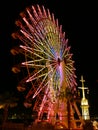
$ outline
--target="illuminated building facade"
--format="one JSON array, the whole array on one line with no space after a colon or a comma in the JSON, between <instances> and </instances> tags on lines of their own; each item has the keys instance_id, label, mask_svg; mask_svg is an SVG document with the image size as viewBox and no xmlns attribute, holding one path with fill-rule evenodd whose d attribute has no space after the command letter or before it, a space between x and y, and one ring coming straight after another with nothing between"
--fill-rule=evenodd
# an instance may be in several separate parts
<instances>
[{"instance_id":1,"label":"illuminated building facade","mask_svg":"<svg viewBox=\"0 0 98 130\"><path fill-rule=\"evenodd\" d=\"M90 120L89 111L89 106L88 101L85 96L85 89L89 89L86 87L84 87L84 85L85 79L84 81L83 76L81 76L81 80L80 80L82 83L82 87L79 87L79 89L82 89L82 97L81 104L82 114L82 118L85 120Z\"/></svg>"}]
</instances>

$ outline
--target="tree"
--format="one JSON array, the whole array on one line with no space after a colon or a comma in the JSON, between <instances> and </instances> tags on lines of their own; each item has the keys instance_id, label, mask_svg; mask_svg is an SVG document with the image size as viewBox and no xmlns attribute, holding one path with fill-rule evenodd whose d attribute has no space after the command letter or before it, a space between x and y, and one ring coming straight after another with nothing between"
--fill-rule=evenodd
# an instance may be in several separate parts
<instances>
[{"instance_id":1,"label":"tree","mask_svg":"<svg viewBox=\"0 0 98 130\"><path fill-rule=\"evenodd\" d=\"M3 117L2 122L3 125L6 121L8 117L8 110L10 106L11 108L14 107L18 106L17 105L18 98L14 96L14 93L12 92L8 92L8 91L0 95L0 108L4 109Z\"/></svg>"}]
</instances>

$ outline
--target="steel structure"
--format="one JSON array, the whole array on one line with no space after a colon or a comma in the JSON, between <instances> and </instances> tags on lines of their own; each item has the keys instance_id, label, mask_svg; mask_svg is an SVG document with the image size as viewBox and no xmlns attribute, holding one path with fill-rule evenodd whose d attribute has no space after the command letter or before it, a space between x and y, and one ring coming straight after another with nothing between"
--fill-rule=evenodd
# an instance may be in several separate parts
<instances>
[{"instance_id":1,"label":"steel structure","mask_svg":"<svg viewBox=\"0 0 98 130\"><path fill-rule=\"evenodd\" d=\"M24 57L22 62L12 68L12 69L15 73L19 72L19 74L22 68L25 72L25 67L27 71L26 76L26 77L22 79L17 87L18 90L22 92L26 90L26 100L24 104L25 106L30 107L32 106L32 100L35 99L35 102L33 106L33 111L39 112L38 113L38 117L36 121L37 122L44 120L45 120L55 126L59 125L60 126L66 128L77 128L77 124L80 126L83 122L82 117L81 119L81 114L78 109L75 98L76 96L76 85L77 87L76 78L74 65L74 61L72 59L72 53L70 53L70 46L68 46L68 40L65 36L65 32L62 31L62 25L59 25L58 21L59 20L54 18L54 14L50 13L49 9L45 9L44 6L41 6L37 5L35 6L31 6L27 8L24 12L20 13L20 18L16 22L17 27L18 25L18 30L14 33L12 34L13 38L18 39L19 39L19 43L16 47L11 50L12 54L16 55L17 54L21 55L20 54ZM78 119L75 118L75 112L77 115ZM80 124L76 123L80 121Z\"/></svg>"}]
</instances>

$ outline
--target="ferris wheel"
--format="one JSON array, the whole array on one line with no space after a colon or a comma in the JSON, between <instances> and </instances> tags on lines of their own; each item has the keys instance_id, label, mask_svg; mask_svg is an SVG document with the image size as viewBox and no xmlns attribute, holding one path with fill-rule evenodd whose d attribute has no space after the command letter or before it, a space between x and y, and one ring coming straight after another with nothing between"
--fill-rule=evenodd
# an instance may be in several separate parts
<instances>
[{"instance_id":1,"label":"ferris wheel","mask_svg":"<svg viewBox=\"0 0 98 130\"><path fill-rule=\"evenodd\" d=\"M24 67L27 71L25 78L22 79L17 87L18 91L27 91L26 96L26 100L25 105L29 104L30 106L30 101L34 99L36 99L35 103L33 106L33 110L37 111L38 113L38 120L42 120L43 114L47 113L47 118L51 123L54 119L50 117L54 117L57 114L62 117L66 108L67 107L61 107L62 105L66 106L66 99L68 95L68 92L70 92L74 99L74 94L76 91L76 85L77 87L76 78L74 65L74 61L72 59L72 53L70 53L70 48L71 48L68 44L68 40L65 35L65 32L62 31L62 25L59 25L58 20L59 19L55 19L54 14L50 13L49 9L45 9L45 7L44 6L34 5L36 6L31 6L27 8L26 8L24 12L20 13L20 18L16 22L17 27L18 25L18 31L12 34L13 38L17 39L19 40L19 44L13 49L11 51L13 55L19 54L24 56L24 59L17 65L12 68L12 69L15 73L20 72ZM29 83L29 88L28 86Z\"/></svg>"}]
</instances>

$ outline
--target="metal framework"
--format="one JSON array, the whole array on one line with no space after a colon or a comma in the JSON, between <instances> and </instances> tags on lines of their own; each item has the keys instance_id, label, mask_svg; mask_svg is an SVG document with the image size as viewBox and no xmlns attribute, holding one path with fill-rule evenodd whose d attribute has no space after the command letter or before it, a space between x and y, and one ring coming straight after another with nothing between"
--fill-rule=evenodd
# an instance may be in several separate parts
<instances>
[{"instance_id":1,"label":"metal framework","mask_svg":"<svg viewBox=\"0 0 98 130\"><path fill-rule=\"evenodd\" d=\"M24 61L15 66L14 66L12 70L16 73L21 71L21 69L26 68L27 70L27 76L23 79L20 82L17 88L20 91L28 90L26 97L25 105L30 105L32 100L34 99L36 100L34 105L33 106L33 111L37 111L38 113L38 117L36 121L37 122L44 120L56 126L57 124L61 125L66 128L77 128L79 124L79 128L83 122L82 118L81 117L81 113L79 112L75 98L76 94L76 85L77 87L76 78L74 65L74 61L72 59L72 55L70 52L70 46L68 46L68 40L65 36L65 32L62 32L62 25L59 26L58 19L56 19L55 20L53 12L52 15L49 10L50 9L46 9L42 6L36 5L37 6L32 6L26 9L24 12L20 13L20 19L16 21L16 25L19 27L18 31L12 34L13 38L21 40L20 41L19 46L18 46L11 50L12 54L16 55L17 54L22 54L24 57ZM78 119L75 119L75 112L77 115ZM30 83L31 83L29 87L26 85ZM76 123L80 121L80 124Z\"/></svg>"}]
</instances>

